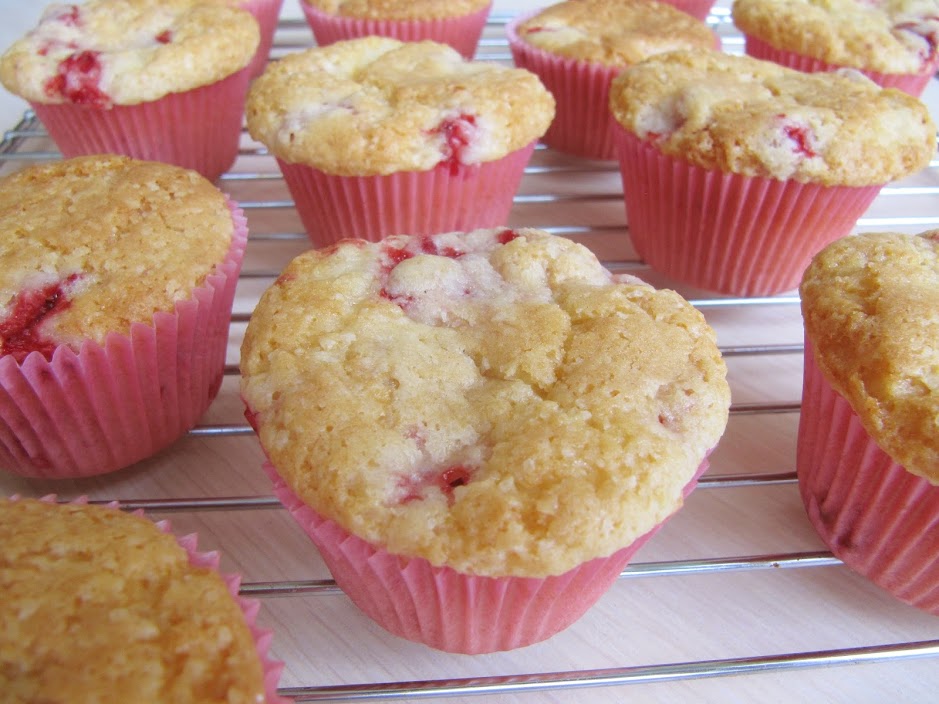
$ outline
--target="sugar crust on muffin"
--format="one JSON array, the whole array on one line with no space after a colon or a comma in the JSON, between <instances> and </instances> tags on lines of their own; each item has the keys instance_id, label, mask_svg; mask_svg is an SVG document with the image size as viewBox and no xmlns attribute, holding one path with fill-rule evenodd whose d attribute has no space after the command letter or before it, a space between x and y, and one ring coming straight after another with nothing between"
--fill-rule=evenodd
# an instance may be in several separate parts
<instances>
[{"instance_id":1,"label":"sugar crust on muffin","mask_svg":"<svg viewBox=\"0 0 939 704\"><path fill-rule=\"evenodd\" d=\"M394 236L376 244L350 240L296 257L262 298L248 327L242 351L242 394L256 421L262 445L292 491L315 510L356 535L395 554L419 557L475 575L543 577L564 572L587 560L612 554L646 533L680 506L683 489L726 426L729 398L725 366L704 317L673 291L658 291L634 278L613 277L585 247L540 231L498 229L420 237Z\"/></svg>"},{"instance_id":2,"label":"sugar crust on muffin","mask_svg":"<svg viewBox=\"0 0 939 704\"><path fill-rule=\"evenodd\" d=\"M300 0L325 13L345 17L376 20L412 20L439 19L464 16L481 10L491 4L491 0Z\"/></svg>"},{"instance_id":3,"label":"sugar crust on muffin","mask_svg":"<svg viewBox=\"0 0 939 704\"><path fill-rule=\"evenodd\" d=\"M610 105L615 118L625 129L654 143L662 152L705 168L751 176L817 183L822 185L859 186L882 184L914 173L925 167L935 151L935 127L924 103L896 89L883 89L855 71L807 74L746 56L735 56L712 51L688 50L655 55L616 77L611 88Z\"/></svg>"},{"instance_id":4,"label":"sugar crust on muffin","mask_svg":"<svg viewBox=\"0 0 939 704\"><path fill-rule=\"evenodd\" d=\"M929 62L935 59L939 34L939 3L934 0L888 0L884 2L862 2L858 0L735 0L732 6L733 22L740 30L779 49L792 51L833 64L885 73L918 73Z\"/></svg>"},{"instance_id":5,"label":"sugar crust on muffin","mask_svg":"<svg viewBox=\"0 0 939 704\"><path fill-rule=\"evenodd\" d=\"M184 704L256 704L264 701L264 677L256 647L244 615L219 574L212 569L190 565L187 553L174 538L146 519L109 508L21 499L0 501L0 623L0 687L14 701L102 704L133 701Z\"/></svg>"},{"instance_id":6,"label":"sugar crust on muffin","mask_svg":"<svg viewBox=\"0 0 939 704\"><path fill-rule=\"evenodd\" d=\"M234 227L226 197L211 183L194 172L170 165L109 155L82 157L28 168L0 180L0 326L0 354L28 353L32 348L51 353L57 344L70 344L77 350L86 338L102 344L109 333L129 334L132 322L152 323L156 311L172 311L176 301L189 298L194 288L201 285L230 248Z\"/></svg>"},{"instance_id":7,"label":"sugar crust on muffin","mask_svg":"<svg viewBox=\"0 0 939 704\"><path fill-rule=\"evenodd\" d=\"M170 93L183 92L219 81L245 67L252 59L260 39L257 21L247 12L218 2L115 0L92 0L82 5L50 5L35 28L10 47L0 59L0 80L8 90L27 100L44 104L70 102L100 107L135 104L156 100Z\"/></svg>"},{"instance_id":8,"label":"sugar crust on muffin","mask_svg":"<svg viewBox=\"0 0 939 704\"><path fill-rule=\"evenodd\" d=\"M333 175L364 176L430 169L443 162L471 164L496 160L529 144L544 134L554 115L554 99L533 73L485 62L466 61L452 47L429 41L405 43L389 38L367 37L291 54L274 63L251 85L246 110L249 133L284 161L309 165Z\"/></svg>"},{"instance_id":9,"label":"sugar crust on muffin","mask_svg":"<svg viewBox=\"0 0 939 704\"><path fill-rule=\"evenodd\" d=\"M655 53L683 48L698 47L715 50L718 46L717 36L705 24L665 3L654 0L568 0L541 10L517 26L516 33L522 41L553 54L614 67L631 65Z\"/></svg>"},{"instance_id":10,"label":"sugar crust on muffin","mask_svg":"<svg viewBox=\"0 0 939 704\"><path fill-rule=\"evenodd\" d=\"M800 290L807 337L812 341L817 365L834 389L850 403L865 429L883 450L908 471L939 485L939 294L939 229L918 235L894 233L865 233L838 240L819 253L805 272Z\"/></svg>"}]
</instances>

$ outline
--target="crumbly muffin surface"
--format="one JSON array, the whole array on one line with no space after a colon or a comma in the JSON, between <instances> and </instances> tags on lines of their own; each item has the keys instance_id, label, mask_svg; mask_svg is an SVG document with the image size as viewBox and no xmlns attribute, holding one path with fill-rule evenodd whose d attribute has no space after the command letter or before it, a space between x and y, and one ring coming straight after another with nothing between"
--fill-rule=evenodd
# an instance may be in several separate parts
<instances>
[{"instance_id":1,"label":"crumbly muffin surface","mask_svg":"<svg viewBox=\"0 0 939 704\"><path fill-rule=\"evenodd\" d=\"M628 66L656 53L684 48L697 47L715 50L718 46L717 37L705 24L665 3L654 0L568 0L542 10L518 25L516 31L519 38L527 43L554 54L615 67Z\"/></svg>"},{"instance_id":2,"label":"crumbly muffin surface","mask_svg":"<svg viewBox=\"0 0 939 704\"><path fill-rule=\"evenodd\" d=\"M524 70L507 68L491 63L466 61L451 47L430 41L410 43L379 37L367 37L291 54L271 64L250 90L246 109L249 132L279 157L289 162L303 163L333 174L362 176L431 169L440 163L471 164L495 160L523 147L543 135L554 116L554 100L535 75Z\"/></svg>"},{"instance_id":3,"label":"crumbly muffin surface","mask_svg":"<svg viewBox=\"0 0 939 704\"><path fill-rule=\"evenodd\" d=\"M939 279L939 229L917 236L894 233L866 233L838 240L819 253L805 272L800 290L807 337L812 343L817 364L835 390L850 403L867 431L884 451L910 472L939 485Z\"/></svg>"},{"instance_id":4,"label":"crumbly muffin surface","mask_svg":"<svg viewBox=\"0 0 939 704\"><path fill-rule=\"evenodd\" d=\"M807 74L748 57L693 50L656 55L616 77L610 90L610 105L615 118L625 129L655 144L663 153L692 162L700 167L751 176L842 186L880 185L924 169L935 151L935 128L924 104L898 90L881 88L855 71Z\"/></svg>"},{"instance_id":5,"label":"crumbly muffin surface","mask_svg":"<svg viewBox=\"0 0 939 704\"><path fill-rule=\"evenodd\" d=\"M57 344L71 344L76 351L86 338L102 344L109 333L128 334L133 322L152 323L155 311L172 311L176 301L186 299L225 256L230 247L234 227L225 196L207 180L192 171L173 166L115 156L89 156L27 168L0 181L0 353L24 356L34 349L49 355Z\"/></svg>"},{"instance_id":6,"label":"crumbly muffin surface","mask_svg":"<svg viewBox=\"0 0 939 704\"><path fill-rule=\"evenodd\" d=\"M333 15L363 19L384 20L411 20L438 19L463 16L481 10L491 4L491 0L301 0L319 10Z\"/></svg>"},{"instance_id":7,"label":"crumbly muffin surface","mask_svg":"<svg viewBox=\"0 0 939 704\"><path fill-rule=\"evenodd\" d=\"M83 5L51 5L43 14L37 27L11 46L0 60L0 80L8 90L30 101L41 103L72 103L101 107L137 104L214 83L247 66L260 42L258 24L248 12L217 2L196 2L192 0L145 1L137 0L91 0Z\"/></svg>"},{"instance_id":8,"label":"crumbly muffin surface","mask_svg":"<svg viewBox=\"0 0 939 704\"><path fill-rule=\"evenodd\" d=\"M725 428L729 402L726 369L704 317L673 291L658 291L633 278L614 278L587 249L561 237L525 230L486 230L421 237L394 236L377 245L353 240L297 257L264 295L249 324L242 350L242 393L255 419L262 445L290 489L315 510L360 537L387 550L476 575L541 577L566 571L587 560L611 554L643 535L682 505L682 491Z\"/></svg>"},{"instance_id":9,"label":"crumbly muffin surface","mask_svg":"<svg viewBox=\"0 0 939 704\"><path fill-rule=\"evenodd\" d=\"M918 73L929 62L935 59L939 26L939 3L935 0L886 0L875 2L865 2L858 0L735 0L731 9L734 23L742 31L779 49L792 51L833 64L885 73Z\"/></svg>"},{"instance_id":10,"label":"crumbly muffin surface","mask_svg":"<svg viewBox=\"0 0 939 704\"><path fill-rule=\"evenodd\" d=\"M221 578L214 570L190 565L186 553L173 538L146 519L108 508L85 505L59 505L32 500L0 500L0 665L0 685L6 702L68 702L72 704L122 704L130 701L157 704L257 704L265 700L262 668L246 619Z\"/></svg>"}]
</instances>

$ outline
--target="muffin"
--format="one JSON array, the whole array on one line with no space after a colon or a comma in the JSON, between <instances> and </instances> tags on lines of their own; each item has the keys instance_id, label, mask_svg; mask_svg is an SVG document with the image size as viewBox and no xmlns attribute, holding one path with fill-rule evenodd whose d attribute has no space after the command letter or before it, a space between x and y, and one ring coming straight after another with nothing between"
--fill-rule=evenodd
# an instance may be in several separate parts
<instances>
[{"instance_id":1,"label":"muffin","mask_svg":"<svg viewBox=\"0 0 939 704\"><path fill-rule=\"evenodd\" d=\"M262 73L267 64L276 31L283 0L240 0L235 6L252 14L258 23L260 40L254 56L249 66L249 74L252 79Z\"/></svg>"},{"instance_id":2,"label":"muffin","mask_svg":"<svg viewBox=\"0 0 939 704\"><path fill-rule=\"evenodd\" d=\"M517 648L549 637L574 622L607 590L635 551L683 504L726 425L729 400L726 369L704 317L673 291L658 291L631 277L613 277L583 245L536 230L490 229L430 236L392 236L379 243L349 240L298 256L264 294L249 323L242 349L242 396L265 453L277 495L312 538L339 585L364 612L393 634L447 651L477 653Z\"/></svg>"},{"instance_id":3,"label":"muffin","mask_svg":"<svg viewBox=\"0 0 939 704\"><path fill-rule=\"evenodd\" d=\"M800 288L806 340L804 393L798 439L798 482L809 518L823 540L846 565L909 604L939 616L939 427L939 390L934 378L939 361L939 230L921 234L871 233L845 238L826 247L809 265Z\"/></svg>"},{"instance_id":4,"label":"muffin","mask_svg":"<svg viewBox=\"0 0 939 704\"><path fill-rule=\"evenodd\" d=\"M432 42L405 43L389 38L367 37L291 54L272 64L252 85L247 101L247 124L251 136L265 145L277 159L306 231L315 247L327 245L350 236L374 241L392 233L428 234L504 224L536 140L543 135L554 115L554 100L534 74L489 63L465 61L449 46Z\"/></svg>"},{"instance_id":5,"label":"muffin","mask_svg":"<svg viewBox=\"0 0 939 704\"><path fill-rule=\"evenodd\" d=\"M507 35L515 64L536 73L557 100L557 114L543 139L547 145L576 156L598 159L616 159L613 138L613 119L609 109L609 89L612 79L625 68L657 53L684 48L719 49L719 39L706 25L669 5L655 0L569 0L521 17L507 24Z\"/></svg>"},{"instance_id":6,"label":"muffin","mask_svg":"<svg viewBox=\"0 0 939 704\"><path fill-rule=\"evenodd\" d=\"M239 579L218 574L218 553L196 553L195 535L176 541L167 526L109 507L21 499L0 501L0 584L4 597L0 602L0 682L6 702L68 702L72 704L116 704L130 701L154 704L247 704L283 702L275 693L281 665L267 658L270 636L255 627L256 605L237 597Z\"/></svg>"},{"instance_id":7,"label":"muffin","mask_svg":"<svg viewBox=\"0 0 939 704\"><path fill-rule=\"evenodd\" d=\"M637 251L652 267L677 280L707 290L737 295L767 295L796 288L811 257L828 243L849 233L884 184L924 169L935 150L935 128L923 103L895 89L883 89L856 72L807 74L753 58L701 51L678 51L654 56L618 76L611 89L610 105L618 124L616 134L630 234Z\"/></svg>"},{"instance_id":8,"label":"muffin","mask_svg":"<svg viewBox=\"0 0 939 704\"><path fill-rule=\"evenodd\" d=\"M11 46L0 59L0 81L10 91L28 101L65 157L102 153L116 153L147 160L163 161L195 170L214 182L237 158L241 129L243 106L250 76L248 68L259 44L258 24L248 12L214 3L173 0L158 3L135 0L91 0L83 5L52 5L45 11L37 27Z\"/></svg>"},{"instance_id":9,"label":"muffin","mask_svg":"<svg viewBox=\"0 0 939 704\"><path fill-rule=\"evenodd\" d=\"M933 0L894 0L882 3L857 0L735 0L732 6L733 23L745 34L746 54L808 72L848 68L858 69L881 86L898 88L918 97L939 67L937 44L939 37L939 5Z\"/></svg>"},{"instance_id":10,"label":"muffin","mask_svg":"<svg viewBox=\"0 0 939 704\"><path fill-rule=\"evenodd\" d=\"M29 168L0 180L0 419L0 467L22 475L50 478L87 476L121 469L158 451L192 428L220 389L232 302L247 235L244 217L236 205L196 172L165 164L109 155L83 157Z\"/></svg>"},{"instance_id":11,"label":"muffin","mask_svg":"<svg viewBox=\"0 0 939 704\"><path fill-rule=\"evenodd\" d=\"M405 41L430 40L450 45L466 59L471 59L474 55L492 5L491 0L300 0L300 6L318 44L324 46L343 40L372 36L383 36Z\"/></svg>"}]
</instances>

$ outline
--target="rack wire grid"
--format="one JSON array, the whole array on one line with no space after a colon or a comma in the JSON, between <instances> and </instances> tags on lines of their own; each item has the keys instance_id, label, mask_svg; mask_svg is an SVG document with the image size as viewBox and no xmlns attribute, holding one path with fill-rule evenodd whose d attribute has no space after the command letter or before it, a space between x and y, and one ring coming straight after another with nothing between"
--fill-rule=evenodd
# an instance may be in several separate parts
<instances>
[{"instance_id":1,"label":"rack wire grid","mask_svg":"<svg viewBox=\"0 0 939 704\"><path fill-rule=\"evenodd\" d=\"M578 623L547 642L512 652L470 657L446 654L396 639L367 620L342 596L311 545L271 494L257 443L244 419L238 392L238 351L246 323L261 292L308 243L273 158L244 134L239 159L219 185L239 201L248 216L251 235L233 314L223 390L197 428L160 455L112 475L77 481L55 482L0 476L0 492L33 496L57 493L63 500L85 495L102 504L116 498L125 509L143 509L155 519L171 516L176 533L198 532L204 548L221 550L223 569L244 574L242 593L262 600L261 623L275 629L274 654L286 663L281 692L299 702L437 698L531 702L553 701L790 701L805 695L826 701L932 701L939 686L939 620L900 603L848 570L824 548L807 523L795 488L794 451L800 404L803 343L797 294L758 298L713 297L663 278L645 267L630 246L617 165L576 159L539 147L528 166L508 224L538 227L587 244L614 271L631 271L655 285L675 288L701 310L715 329L728 366L734 401L729 426L699 487L672 521L644 548L607 595ZM939 226L939 164L934 160L923 173L886 187L856 227L858 231L885 230L917 232ZM0 143L0 173L60 157L38 120L29 111ZM312 45L312 37L302 20L281 20L271 58ZM511 63L502 28L509 17L491 17L476 58ZM743 43L720 7L709 18L729 52L740 52Z\"/></svg>"}]
</instances>

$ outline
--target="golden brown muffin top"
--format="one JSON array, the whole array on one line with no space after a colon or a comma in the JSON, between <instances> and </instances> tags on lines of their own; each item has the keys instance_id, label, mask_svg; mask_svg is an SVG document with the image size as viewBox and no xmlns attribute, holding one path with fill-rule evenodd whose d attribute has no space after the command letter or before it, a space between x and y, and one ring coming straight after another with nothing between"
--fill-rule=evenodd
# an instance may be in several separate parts
<instances>
[{"instance_id":1,"label":"golden brown muffin top","mask_svg":"<svg viewBox=\"0 0 939 704\"><path fill-rule=\"evenodd\" d=\"M627 130L650 142L664 153L702 167L749 176L815 183L827 186L863 186L883 184L923 169L935 151L935 128L924 103L896 89L883 89L855 71L832 73L804 73L753 58L700 50L672 52L656 55L620 74L612 84L609 103L617 121Z\"/></svg>"},{"instance_id":2,"label":"golden brown muffin top","mask_svg":"<svg viewBox=\"0 0 939 704\"><path fill-rule=\"evenodd\" d=\"M263 671L246 619L220 576L212 569L190 565L186 551L169 535L144 518L97 506L0 499L0 685L6 702L68 702L72 704L122 704L135 701L156 704L257 704L264 701Z\"/></svg>"},{"instance_id":3,"label":"golden brown muffin top","mask_svg":"<svg viewBox=\"0 0 939 704\"><path fill-rule=\"evenodd\" d=\"M177 301L187 299L224 258L230 247L234 228L226 197L200 174L179 167L116 156L90 156L30 167L0 180L0 353L25 357L32 348L49 355L57 344L70 344L76 351L87 338L102 344L109 333L129 334L132 322L152 323L156 311L172 311Z\"/></svg>"},{"instance_id":4,"label":"golden brown muffin top","mask_svg":"<svg viewBox=\"0 0 939 704\"><path fill-rule=\"evenodd\" d=\"M334 15L353 18L379 20L414 20L439 19L464 16L481 10L491 4L491 0L301 0L321 11Z\"/></svg>"},{"instance_id":5,"label":"golden brown muffin top","mask_svg":"<svg viewBox=\"0 0 939 704\"><path fill-rule=\"evenodd\" d=\"M397 555L416 556L474 575L544 577L629 546L682 505L682 491L726 427L729 399L725 366L705 318L674 291L656 290L632 277L613 277L584 246L537 230L486 230L421 237L394 236L379 244L353 240L297 257L263 296L251 319L242 348L242 393L256 420L262 445L290 489L315 510L356 535Z\"/></svg>"},{"instance_id":6,"label":"golden brown muffin top","mask_svg":"<svg viewBox=\"0 0 939 704\"><path fill-rule=\"evenodd\" d=\"M653 0L569 0L546 8L516 26L516 33L522 41L554 54L614 67L628 66L656 53L684 48L698 47L708 49L718 49L719 39L705 24L667 4Z\"/></svg>"},{"instance_id":7,"label":"golden brown muffin top","mask_svg":"<svg viewBox=\"0 0 939 704\"><path fill-rule=\"evenodd\" d=\"M332 174L361 176L430 169L443 162L471 164L495 160L524 147L544 134L554 116L554 99L533 73L489 63L464 60L457 51L446 45L428 41L408 43L381 37L366 37L294 53L272 63L253 84L247 100L247 121L251 136L266 145L277 156L289 162L306 164Z\"/></svg>"},{"instance_id":8,"label":"golden brown muffin top","mask_svg":"<svg viewBox=\"0 0 939 704\"><path fill-rule=\"evenodd\" d=\"M259 42L258 22L248 12L217 2L130 0L91 0L82 5L50 5L35 28L11 46L0 60L0 80L7 89L26 100L41 103L74 103L102 107L137 104L214 83L245 67L252 58Z\"/></svg>"},{"instance_id":9,"label":"golden brown muffin top","mask_svg":"<svg viewBox=\"0 0 939 704\"><path fill-rule=\"evenodd\" d=\"M939 2L935 0L879 0L875 2L856 0L735 0L732 6L733 22L740 30L779 49L792 51L833 64L884 73L917 73L936 56L936 40L939 36Z\"/></svg>"},{"instance_id":10,"label":"golden brown muffin top","mask_svg":"<svg viewBox=\"0 0 939 704\"><path fill-rule=\"evenodd\" d=\"M850 403L865 429L885 452L910 472L939 485L939 293L939 229L916 236L896 233L867 233L844 238L829 245L816 256L804 275L800 290L806 333L814 348L816 363L834 389Z\"/></svg>"}]
</instances>

